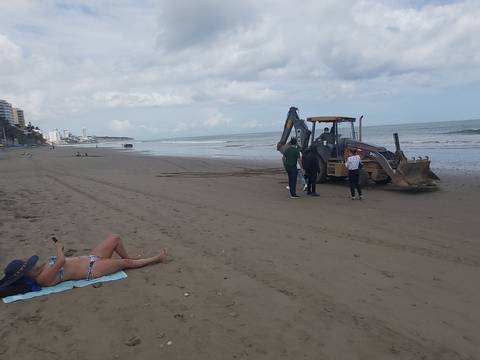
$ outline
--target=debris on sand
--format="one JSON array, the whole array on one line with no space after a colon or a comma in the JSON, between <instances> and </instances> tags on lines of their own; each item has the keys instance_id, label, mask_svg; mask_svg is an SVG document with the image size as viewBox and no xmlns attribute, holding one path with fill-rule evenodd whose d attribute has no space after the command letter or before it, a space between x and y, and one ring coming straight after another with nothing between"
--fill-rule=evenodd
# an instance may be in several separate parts
<instances>
[{"instance_id":1,"label":"debris on sand","mask_svg":"<svg viewBox=\"0 0 480 360\"><path fill-rule=\"evenodd\" d=\"M141 343L141 339L135 336L133 336L125 342L125 346L126 345L131 347L139 345Z\"/></svg>"}]
</instances>

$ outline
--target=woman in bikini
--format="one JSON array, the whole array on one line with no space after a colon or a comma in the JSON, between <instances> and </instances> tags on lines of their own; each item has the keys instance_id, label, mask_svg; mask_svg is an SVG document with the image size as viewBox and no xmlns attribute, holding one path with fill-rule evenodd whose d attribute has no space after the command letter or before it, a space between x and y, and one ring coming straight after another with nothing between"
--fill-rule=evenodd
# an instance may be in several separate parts
<instances>
[{"instance_id":1,"label":"woman in bikini","mask_svg":"<svg viewBox=\"0 0 480 360\"><path fill-rule=\"evenodd\" d=\"M53 286L63 281L84 279L88 280L117 272L124 269L128 269L139 268L151 264L165 261L167 254L165 248L156 256L145 258L134 258L129 255L126 250L121 239L118 235L112 235L93 249L91 255L74 257L65 257L63 244L60 241L53 237L56 248L56 256L52 256L48 262L40 265L35 264L38 260L38 256L33 256L24 264L28 264L28 268L25 269L24 276L31 278L37 284L44 287ZM121 258L111 258L114 253L118 254Z\"/></svg>"}]
</instances>

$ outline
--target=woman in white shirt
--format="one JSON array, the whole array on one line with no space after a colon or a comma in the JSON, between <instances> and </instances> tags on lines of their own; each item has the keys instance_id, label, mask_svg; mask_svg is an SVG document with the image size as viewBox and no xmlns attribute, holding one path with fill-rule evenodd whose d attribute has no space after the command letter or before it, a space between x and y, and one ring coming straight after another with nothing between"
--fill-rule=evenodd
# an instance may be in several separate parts
<instances>
[{"instance_id":1,"label":"woman in white shirt","mask_svg":"<svg viewBox=\"0 0 480 360\"><path fill-rule=\"evenodd\" d=\"M357 153L357 149L352 149L350 155L345 163L345 165L348 170L349 175L348 175L350 183L350 187L352 200L356 200L355 193L355 189L357 190L360 201L362 198L362 193L359 182L360 170L363 165L360 157Z\"/></svg>"}]
</instances>

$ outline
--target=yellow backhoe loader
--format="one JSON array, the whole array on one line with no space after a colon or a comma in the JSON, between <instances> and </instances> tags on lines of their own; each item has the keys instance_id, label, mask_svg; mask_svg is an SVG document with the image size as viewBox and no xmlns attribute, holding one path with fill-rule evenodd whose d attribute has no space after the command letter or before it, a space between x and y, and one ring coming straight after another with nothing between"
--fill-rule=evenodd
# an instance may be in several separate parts
<instances>
[{"instance_id":1,"label":"yellow backhoe loader","mask_svg":"<svg viewBox=\"0 0 480 360\"><path fill-rule=\"evenodd\" d=\"M344 164L347 157L352 149L360 150L363 165L360 178L362 183L373 181L380 184L391 183L399 188L408 189L421 189L435 187L440 179L430 169L430 161L428 157L413 159L407 159L401 150L398 134L393 134L396 150L392 152L384 148L362 142L362 116L359 120L358 135L355 129L356 118L343 116L321 116L309 117L305 120L299 118L297 108L291 107L288 113L281 138L277 145L279 152L285 146L293 128L295 128L295 135L302 151L311 148L315 149L319 164L320 171L317 179L320 183L332 178L346 177L348 172ZM317 138L315 133L317 125L324 126L322 133ZM312 123L312 130L307 126L307 122Z\"/></svg>"}]
</instances>

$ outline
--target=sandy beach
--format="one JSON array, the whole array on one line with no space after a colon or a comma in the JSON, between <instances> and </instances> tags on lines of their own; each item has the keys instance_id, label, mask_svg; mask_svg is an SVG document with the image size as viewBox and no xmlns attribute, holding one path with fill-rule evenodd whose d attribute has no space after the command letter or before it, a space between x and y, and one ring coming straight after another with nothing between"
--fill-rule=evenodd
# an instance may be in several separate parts
<instances>
[{"instance_id":1,"label":"sandy beach","mask_svg":"<svg viewBox=\"0 0 480 360\"><path fill-rule=\"evenodd\" d=\"M288 199L281 162L270 163L147 156L105 149L88 149L89 157L74 157L75 148L58 148L52 151L45 147L30 150L32 157L23 156L24 149L0 152L0 263L2 270L10 260L37 254L44 259L55 251L49 239L52 233L64 241L67 255L88 254L92 247L111 233L119 233L134 254L155 254L163 247L169 248L171 262L129 271L127 279L9 304L0 303L0 359L9 359L399 359L480 359L480 246L478 228L480 177L475 174L456 176L440 172L442 180L440 191L412 194L372 187L366 190L364 201L350 201L346 183L318 184L319 198Z\"/></svg>"}]
</instances>

